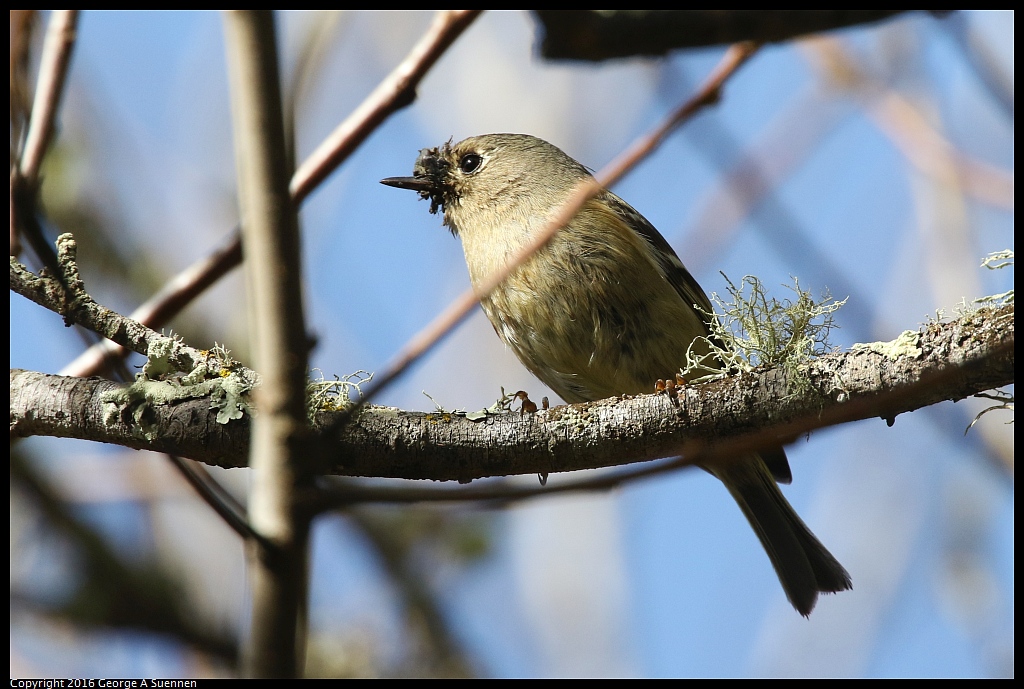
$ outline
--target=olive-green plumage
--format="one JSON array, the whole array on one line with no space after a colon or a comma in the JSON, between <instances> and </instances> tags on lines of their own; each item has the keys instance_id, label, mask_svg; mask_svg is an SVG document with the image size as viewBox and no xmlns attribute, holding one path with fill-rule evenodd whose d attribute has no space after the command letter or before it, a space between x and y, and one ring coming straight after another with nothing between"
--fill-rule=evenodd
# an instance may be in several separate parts
<instances>
[{"instance_id":1,"label":"olive-green plumage","mask_svg":"<svg viewBox=\"0 0 1024 689\"><path fill-rule=\"evenodd\" d=\"M592 200L543 248L480 302L496 331L529 370L570 403L653 391L657 378L671 378L685 362L687 349L696 338L709 334L706 320L693 306L711 311L710 301L665 240L643 216L607 190ZM492 133L421 151L412 177L383 179L384 184L415 190L431 202L431 212L443 208L445 224L460 237L474 287L503 266L548 221L581 182L591 177L584 167L556 147L534 136ZM810 614L819 593L850 589L850 576L801 521L777 487L776 479L789 480L788 464L781 448L705 467L725 483L765 547L790 602L802 615Z\"/></svg>"}]
</instances>

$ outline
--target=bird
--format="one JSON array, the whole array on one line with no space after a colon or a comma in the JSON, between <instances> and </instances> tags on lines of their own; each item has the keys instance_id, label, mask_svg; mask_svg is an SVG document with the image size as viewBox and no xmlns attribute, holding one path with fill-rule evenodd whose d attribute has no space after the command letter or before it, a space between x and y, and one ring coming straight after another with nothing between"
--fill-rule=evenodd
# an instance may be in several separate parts
<instances>
[{"instance_id":1,"label":"bird","mask_svg":"<svg viewBox=\"0 0 1024 689\"><path fill-rule=\"evenodd\" d=\"M655 381L680 369L692 344L697 355L708 354L712 308L709 299L666 240L647 219L611 191L601 190L546 244L479 302L496 332L526 368L570 404L654 391ZM532 135L503 133L481 135L420 150L411 176L381 179L384 185L415 191L430 204L430 213L443 212L443 223L461 241L471 281L478 290L491 274L505 266L555 215L580 184L594 180L587 168L552 144ZM850 575L805 525L781 492L776 482L790 483L792 476L784 450L780 447L748 453L701 467L722 481L761 541L792 607L806 617L813 610L820 592L831 593L852 588Z\"/></svg>"}]
</instances>

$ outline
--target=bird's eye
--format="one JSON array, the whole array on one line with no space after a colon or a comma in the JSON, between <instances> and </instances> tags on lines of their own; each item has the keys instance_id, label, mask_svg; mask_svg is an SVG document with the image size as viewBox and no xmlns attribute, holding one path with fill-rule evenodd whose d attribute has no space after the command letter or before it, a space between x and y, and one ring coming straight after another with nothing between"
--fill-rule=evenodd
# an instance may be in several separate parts
<instances>
[{"instance_id":1,"label":"bird's eye","mask_svg":"<svg viewBox=\"0 0 1024 689\"><path fill-rule=\"evenodd\" d=\"M464 173L469 174L475 172L480 166L482 162L482 159L480 155L473 153L469 153L462 157L459 164L460 168Z\"/></svg>"}]
</instances>

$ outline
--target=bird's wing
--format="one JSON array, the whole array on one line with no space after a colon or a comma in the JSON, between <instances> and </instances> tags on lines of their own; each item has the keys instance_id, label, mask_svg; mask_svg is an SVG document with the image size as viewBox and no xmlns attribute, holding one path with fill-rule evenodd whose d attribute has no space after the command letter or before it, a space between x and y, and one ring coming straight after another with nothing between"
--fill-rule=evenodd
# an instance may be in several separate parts
<instances>
[{"instance_id":1,"label":"bird's wing","mask_svg":"<svg viewBox=\"0 0 1024 689\"><path fill-rule=\"evenodd\" d=\"M699 307L703 311L702 318L706 322L713 310L711 302L700 286L683 264L668 242L648 220L624 201L610 192L605 192L606 196L603 200L620 216L627 225L635 230L653 249L652 253L663 275L687 305Z\"/></svg>"}]
</instances>

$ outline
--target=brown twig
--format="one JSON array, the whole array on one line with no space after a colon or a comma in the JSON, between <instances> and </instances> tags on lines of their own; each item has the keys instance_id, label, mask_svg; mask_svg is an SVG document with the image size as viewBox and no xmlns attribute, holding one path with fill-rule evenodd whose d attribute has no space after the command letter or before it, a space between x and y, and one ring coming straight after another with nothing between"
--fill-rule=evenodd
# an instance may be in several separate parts
<instances>
[{"instance_id":1,"label":"brown twig","mask_svg":"<svg viewBox=\"0 0 1024 689\"><path fill-rule=\"evenodd\" d=\"M361 403L367 402L392 383L468 316L474 306L550 240L590 199L619 180L655 149L673 130L700 110L719 101L722 86L759 48L761 44L743 43L732 46L707 78L699 90L650 132L638 139L591 180L580 185L551 220L500 270L496 271L481 284L478 290L469 289L458 297L428 325L410 340L361 398Z\"/></svg>"}]
</instances>

